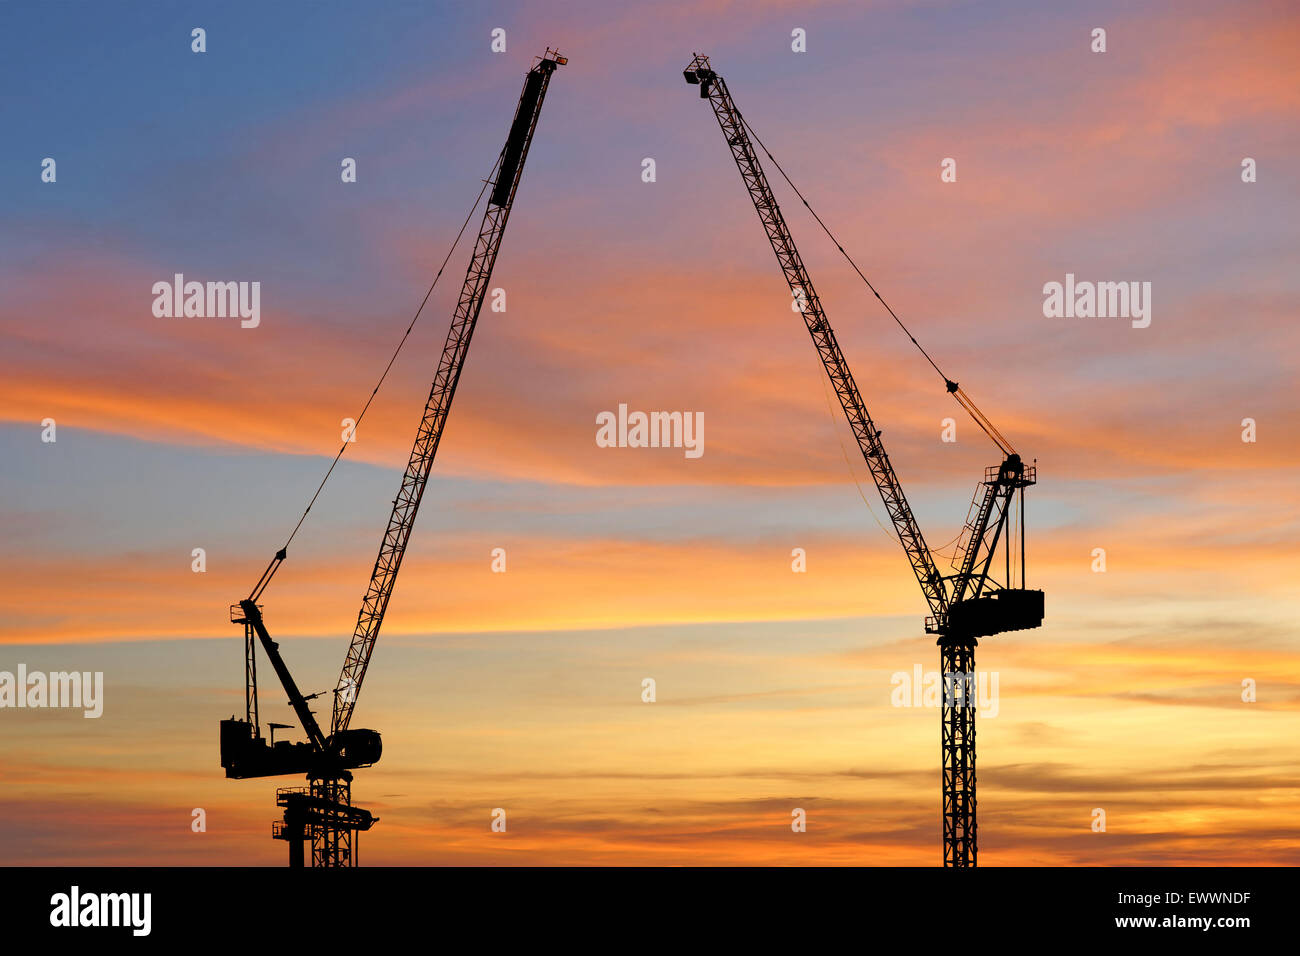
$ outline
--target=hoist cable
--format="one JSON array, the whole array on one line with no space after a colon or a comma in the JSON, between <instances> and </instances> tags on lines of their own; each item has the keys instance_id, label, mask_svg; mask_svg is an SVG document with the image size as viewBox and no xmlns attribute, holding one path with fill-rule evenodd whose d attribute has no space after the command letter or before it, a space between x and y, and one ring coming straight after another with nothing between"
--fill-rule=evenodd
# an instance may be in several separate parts
<instances>
[{"instance_id":1,"label":"hoist cable","mask_svg":"<svg viewBox=\"0 0 1300 956\"><path fill-rule=\"evenodd\" d=\"M360 424L409 337L422 312L466 230L494 177L500 164L500 156L483 186L417 309L352 427L352 435ZM286 555L288 547L298 532L351 441L345 440L284 544L268 566L252 593L251 600L257 599Z\"/></svg>"},{"instance_id":2,"label":"hoist cable","mask_svg":"<svg viewBox=\"0 0 1300 956\"><path fill-rule=\"evenodd\" d=\"M737 112L743 125L841 254L913 344L942 378L947 389L981 429L1006 454L1014 453L1012 446L956 383L946 375L872 284L791 179L745 118Z\"/></svg>"}]
</instances>

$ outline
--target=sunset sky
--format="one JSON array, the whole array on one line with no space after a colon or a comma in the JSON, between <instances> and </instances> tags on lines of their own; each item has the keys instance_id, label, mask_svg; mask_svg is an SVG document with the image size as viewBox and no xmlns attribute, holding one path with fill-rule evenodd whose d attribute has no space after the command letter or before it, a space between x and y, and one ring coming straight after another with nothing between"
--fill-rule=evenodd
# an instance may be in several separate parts
<instances>
[{"instance_id":1,"label":"sunset sky","mask_svg":"<svg viewBox=\"0 0 1300 956\"><path fill-rule=\"evenodd\" d=\"M1257 3L691 2L46 4L0 7L0 526L0 671L103 671L105 712L0 709L0 864L284 864L285 844L270 840L275 788L300 779L225 780L218 760L217 721L243 711L242 633L227 618L292 528L397 342L502 147L526 70L549 45L571 58L553 77L492 282L507 294L506 312L484 310L353 724L384 733L383 761L357 773L353 799L382 819L359 843L362 864L940 864L939 711L891 706L892 674L939 667L925 604L808 338L710 109L680 75L695 51L710 55L746 118L928 351L1039 469L1027 499L1029 585L1047 591L1044 627L981 640L977 668L998 675L998 714L978 718L981 865L1300 864L1300 648L1296 633L1300 530L1297 308L1300 304L1300 16L1292 3ZM333 689L469 258L463 243L264 600L266 622L305 692ZM957 535L983 469L1000 458L791 194L772 184L930 546ZM261 320L154 317L151 286L173 277L261 282ZM704 451L597 447L596 415L619 407L704 413ZM1152 320L1044 317L1044 283L1078 280L1151 282ZM262 719L297 723L265 668ZM340 182L342 158L357 159L357 183ZM190 52L193 27L206 29L207 53ZM807 833L790 831L794 807L807 810ZM956 159L957 182L940 182L943 158ZM506 549L507 573L491 572L492 549ZM205 808L207 832L191 832L191 810Z\"/></svg>"}]
</instances>

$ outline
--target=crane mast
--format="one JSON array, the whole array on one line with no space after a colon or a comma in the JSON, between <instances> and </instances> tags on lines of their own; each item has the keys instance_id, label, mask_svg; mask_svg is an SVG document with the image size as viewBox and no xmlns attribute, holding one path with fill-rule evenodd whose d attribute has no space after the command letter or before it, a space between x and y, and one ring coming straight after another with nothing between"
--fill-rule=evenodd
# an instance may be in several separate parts
<instances>
[{"instance_id":1,"label":"crane mast","mask_svg":"<svg viewBox=\"0 0 1300 956\"><path fill-rule=\"evenodd\" d=\"M1039 626L1043 616L1043 592L1025 590L1021 565L1021 588L1012 588L1009 546L1005 584L985 598L982 594L991 577L993 556L1010 516L1012 496L1035 482L1034 467L1025 468L1019 456L952 381L946 380L947 387L1007 456L1001 465L989 469L969 513L953 575L942 576L926 543L831 327L759 161L744 120L734 104L724 79L713 70L707 56L696 55L683 73L687 83L699 86L701 98L708 99L801 315L855 437L931 612L926 621L926 633L938 635L944 690L941 719L944 860L945 866L975 866L976 854L974 651L978 637L1010 630Z\"/></svg>"},{"instance_id":2,"label":"crane mast","mask_svg":"<svg viewBox=\"0 0 1300 956\"><path fill-rule=\"evenodd\" d=\"M258 600L287 555L286 547L277 552L248 598L231 607L231 619L245 629L246 713L244 720L221 721L221 758L228 777L242 778L306 772L308 787L278 789L277 802L284 810L284 820L274 825L272 835L289 843L290 866L304 866L304 844L310 839L313 866L356 866L355 832L369 829L378 818L351 804L351 770L377 762L383 749L378 732L350 728L351 719L412 530L486 293L552 73L568 59L549 49L528 72L507 139L496 165L491 191L430 392L372 572L334 696L330 733L325 736L307 702L322 694L302 695L265 626ZM261 737L257 699L255 647L264 649L307 735L307 742L267 742Z\"/></svg>"}]
</instances>

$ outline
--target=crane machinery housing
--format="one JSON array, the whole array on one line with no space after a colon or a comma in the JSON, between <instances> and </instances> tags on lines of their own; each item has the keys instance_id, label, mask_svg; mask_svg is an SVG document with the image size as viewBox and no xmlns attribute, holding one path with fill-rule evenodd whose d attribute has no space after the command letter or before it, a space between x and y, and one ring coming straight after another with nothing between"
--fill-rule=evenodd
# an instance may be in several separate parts
<instances>
[{"instance_id":1,"label":"crane machinery housing","mask_svg":"<svg viewBox=\"0 0 1300 956\"><path fill-rule=\"evenodd\" d=\"M325 735L308 703L324 693L302 694L265 626L259 598L287 556L287 544L277 552L248 597L231 607L231 620L244 628L246 717L220 721L221 763L229 779L304 773L308 778L307 787L278 789L277 804L284 809L283 820L273 825L273 837L288 842L290 866L305 866L305 843L311 841L311 866L336 867L357 865L357 833L371 828L378 818L351 803L352 770L373 765L383 753L378 731L350 728L353 712L387 608L439 444L512 207L551 76L568 59L549 49L528 72L508 136L487 186L492 186L467 272L416 437L378 553L333 698L330 733ZM271 740L262 737L258 708L256 647L261 644L308 739L300 742L274 741L274 731L287 725L270 723Z\"/></svg>"},{"instance_id":2,"label":"crane machinery housing","mask_svg":"<svg viewBox=\"0 0 1300 956\"><path fill-rule=\"evenodd\" d=\"M937 637L944 685L941 715L943 854L945 866L974 867L977 861L974 680L974 652L979 637L1040 626L1044 616L1044 592L1025 588L1023 490L1036 482L1036 466L1028 465L954 381L943 375L946 387L1005 455L1002 463L988 468L977 490L952 562L953 574L942 575L926 542L832 330L753 146L750 128L734 104L724 79L713 70L708 57L696 54L684 71L684 77L710 104L792 294L875 483L930 610L924 631ZM1010 521L1016 496L1019 500L1019 586L1014 586ZM994 580L994 556L1001 542L1005 557L1003 581ZM837 248L853 263L837 240Z\"/></svg>"}]
</instances>

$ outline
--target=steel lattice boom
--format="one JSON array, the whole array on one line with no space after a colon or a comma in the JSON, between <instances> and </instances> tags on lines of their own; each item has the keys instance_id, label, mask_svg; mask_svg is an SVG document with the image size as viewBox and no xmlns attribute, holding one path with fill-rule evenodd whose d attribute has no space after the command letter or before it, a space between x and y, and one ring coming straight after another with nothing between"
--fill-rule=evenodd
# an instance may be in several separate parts
<instances>
[{"instance_id":1,"label":"steel lattice boom","mask_svg":"<svg viewBox=\"0 0 1300 956\"><path fill-rule=\"evenodd\" d=\"M434 460L486 292L549 81L559 61L550 57L541 59L528 74L508 140L503 149L494 188L485 211L472 256L414 444L377 557L335 693L331 731L338 732L348 728Z\"/></svg>"},{"instance_id":2,"label":"steel lattice boom","mask_svg":"<svg viewBox=\"0 0 1300 956\"><path fill-rule=\"evenodd\" d=\"M780 266L849 423L919 583L935 617L945 615L947 604L943 581L880 439L880 434L866 408L817 295L723 78L710 70L707 57L696 57L687 71L701 84L701 96L708 98Z\"/></svg>"}]
</instances>

